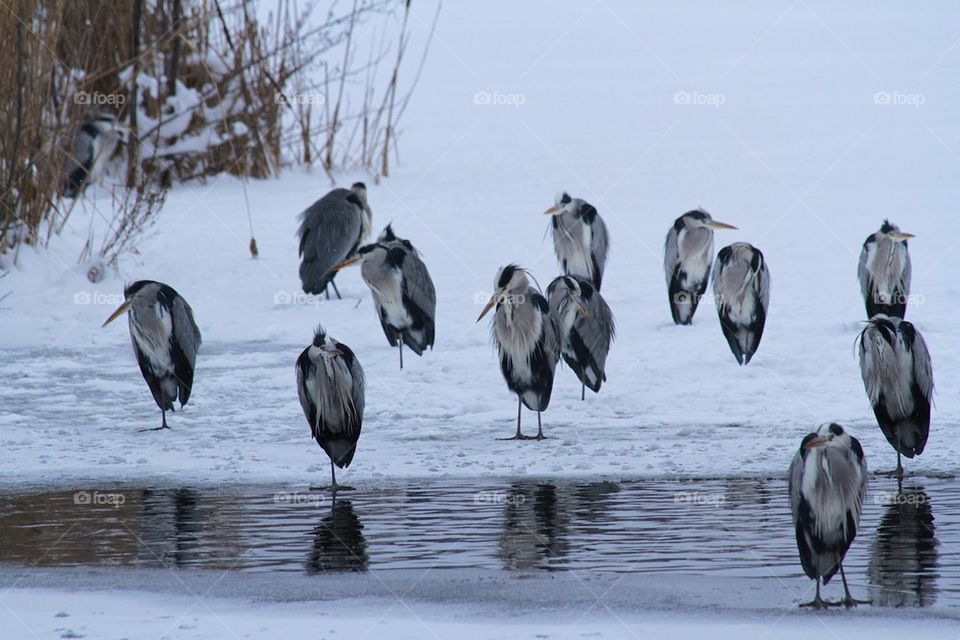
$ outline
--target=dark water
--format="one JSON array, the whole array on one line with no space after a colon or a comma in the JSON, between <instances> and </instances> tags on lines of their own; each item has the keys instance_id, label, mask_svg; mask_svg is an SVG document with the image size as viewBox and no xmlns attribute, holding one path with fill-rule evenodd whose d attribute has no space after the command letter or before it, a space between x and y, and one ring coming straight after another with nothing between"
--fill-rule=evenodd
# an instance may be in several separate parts
<instances>
[{"instance_id":1,"label":"dark water","mask_svg":"<svg viewBox=\"0 0 960 640\"><path fill-rule=\"evenodd\" d=\"M42 566L84 566L181 567L244 571L317 573L374 569L482 568L515 571L598 570L616 572L656 572L797 580L801 574L783 481L720 480L691 482L645 481L614 483L514 482L439 483L342 494L333 504L325 494L259 487L212 489L95 489L28 494L0 494L0 562ZM960 607L960 483L953 480L909 479L900 491L893 480L875 480L867 497L860 532L844 564L852 584L868 589L876 605Z\"/></svg>"}]
</instances>

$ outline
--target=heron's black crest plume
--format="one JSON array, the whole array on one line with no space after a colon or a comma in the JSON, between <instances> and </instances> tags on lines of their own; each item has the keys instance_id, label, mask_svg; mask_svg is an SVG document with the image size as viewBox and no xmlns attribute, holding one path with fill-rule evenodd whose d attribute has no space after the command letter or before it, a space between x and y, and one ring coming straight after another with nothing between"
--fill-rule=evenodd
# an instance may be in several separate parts
<instances>
[{"instance_id":1,"label":"heron's black crest plume","mask_svg":"<svg viewBox=\"0 0 960 640\"><path fill-rule=\"evenodd\" d=\"M563 192L560 199L560 203L563 205L569 204L572 200L571 196L566 192Z\"/></svg>"},{"instance_id":2,"label":"heron's black crest plume","mask_svg":"<svg viewBox=\"0 0 960 640\"><path fill-rule=\"evenodd\" d=\"M385 228L382 234L383 240L384 241L388 242L392 241L397 240L397 237L392 229L392 221Z\"/></svg>"},{"instance_id":3,"label":"heron's black crest plume","mask_svg":"<svg viewBox=\"0 0 960 640\"><path fill-rule=\"evenodd\" d=\"M321 323L316 328L314 336L313 346L319 347L323 346L326 339L326 333Z\"/></svg>"},{"instance_id":4,"label":"heron's black crest plume","mask_svg":"<svg viewBox=\"0 0 960 640\"><path fill-rule=\"evenodd\" d=\"M509 282L517 270L523 270L518 265L510 263L502 268L500 277L497 284L498 288L504 288Z\"/></svg>"},{"instance_id":5,"label":"heron's black crest plume","mask_svg":"<svg viewBox=\"0 0 960 640\"><path fill-rule=\"evenodd\" d=\"M888 219L884 219L883 223L880 230L883 233L889 233L895 230L896 227Z\"/></svg>"},{"instance_id":6,"label":"heron's black crest plume","mask_svg":"<svg viewBox=\"0 0 960 640\"><path fill-rule=\"evenodd\" d=\"M366 187L365 183L361 182L357 182L352 184L352 188L357 189L361 189L365 191Z\"/></svg>"}]
</instances>

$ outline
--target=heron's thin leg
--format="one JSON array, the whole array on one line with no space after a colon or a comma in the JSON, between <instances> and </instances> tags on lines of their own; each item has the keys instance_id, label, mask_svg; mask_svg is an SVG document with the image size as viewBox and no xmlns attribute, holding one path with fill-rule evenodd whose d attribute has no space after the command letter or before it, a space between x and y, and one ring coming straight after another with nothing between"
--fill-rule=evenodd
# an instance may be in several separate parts
<instances>
[{"instance_id":1,"label":"heron's thin leg","mask_svg":"<svg viewBox=\"0 0 960 640\"><path fill-rule=\"evenodd\" d=\"M337 298L338 300L342 298L336 285L334 281L332 279L329 284L333 287L335 294L336 292Z\"/></svg>"},{"instance_id":2,"label":"heron's thin leg","mask_svg":"<svg viewBox=\"0 0 960 640\"><path fill-rule=\"evenodd\" d=\"M403 369L403 359L402 348L403 344L402 335L398 336L398 342L400 362L400 368Z\"/></svg>"},{"instance_id":3,"label":"heron's thin leg","mask_svg":"<svg viewBox=\"0 0 960 640\"><path fill-rule=\"evenodd\" d=\"M545 439L545 436L543 435L541 419L541 413L538 409L537 415L538 419L538 433L535 439L540 440Z\"/></svg>"},{"instance_id":4,"label":"heron's thin leg","mask_svg":"<svg viewBox=\"0 0 960 640\"><path fill-rule=\"evenodd\" d=\"M330 301L329 286L328 284L324 289L323 292L325 296L325 300Z\"/></svg>"},{"instance_id":5,"label":"heron's thin leg","mask_svg":"<svg viewBox=\"0 0 960 640\"><path fill-rule=\"evenodd\" d=\"M841 561L840 566L840 570L845 592L843 603L846 607L856 606L859 604L873 604L869 601L857 600L852 597L849 590L845 576L845 574Z\"/></svg>"},{"instance_id":6,"label":"heron's thin leg","mask_svg":"<svg viewBox=\"0 0 960 640\"><path fill-rule=\"evenodd\" d=\"M521 429L521 421L522 399L518 393L518 403L517 422L517 426L515 438L518 439L522 438Z\"/></svg>"},{"instance_id":7,"label":"heron's thin leg","mask_svg":"<svg viewBox=\"0 0 960 640\"><path fill-rule=\"evenodd\" d=\"M337 487L335 476L335 467L332 459L330 460L331 476L331 489L335 494Z\"/></svg>"},{"instance_id":8,"label":"heron's thin leg","mask_svg":"<svg viewBox=\"0 0 960 640\"><path fill-rule=\"evenodd\" d=\"M162 424L160 427L150 428L144 428L136 430L139 432L143 432L161 430L170 429L166 422L165 417L165 410L161 408L162 414Z\"/></svg>"},{"instance_id":9,"label":"heron's thin leg","mask_svg":"<svg viewBox=\"0 0 960 640\"><path fill-rule=\"evenodd\" d=\"M820 590L820 580L818 577L816 580L816 594L814 600L799 605L802 609L807 607L816 609L820 609L825 608L829 604L821 599Z\"/></svg>"},{"instance_id":10,"label":"heron's thin leg","mask_svg":"<svg viewBox=\"0 0 960 640\"><path fill-rule=\"evenodd\" d=\"M519 440L530 439L527 437L522 435L521 430L521 419L522 399L520 394L518 392L518 401L517 424L517 428L516 433L513 437L505 438L501 438L498 440Z\"/></svg>"},{"instance_id":11,"label":"heron's thin leg","mask_svg":"<svg viewBox=\"0 0 960 640\"><path fill-rule=\"evenodd\" d=\"M584 401L585 399L585 383L582 382L581 395L581 401Z\"/></svg>"}]
</instances>

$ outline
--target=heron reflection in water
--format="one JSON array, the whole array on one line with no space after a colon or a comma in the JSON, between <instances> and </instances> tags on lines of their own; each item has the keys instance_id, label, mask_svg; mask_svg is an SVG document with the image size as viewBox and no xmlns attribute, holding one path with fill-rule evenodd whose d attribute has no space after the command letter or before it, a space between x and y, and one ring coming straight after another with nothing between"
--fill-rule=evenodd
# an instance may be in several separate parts
<instances>
[{"instance_id":1,"label":"heron reflection in water","mask_svg":"<svg viewBox=\"0 0 960 640\"><path fill-rule=\"evenodd\" d=\"M363 533L363 525L355 512L351 502L334 498L330 513L324 517L314 531L313 545L307 559L306 568L308 575L328 572L362 572L368 569L367 543Z\"/></svg>"},{"instance_id":2,"label":"heron reflection in water","mask_svg":"<svg viewBox=\"0 0 960 640\"><path fill-rule=\"evenodd\" d=\"M883 505L883 513L875 536L870 548L868 574L876 605L890 607L924 607L933 605L937 596L937 582L939 575L939 542L936 535L931 501L922 486L900 488L897 492L877 492L874 497Z\"/></svg>"}]
</instances>

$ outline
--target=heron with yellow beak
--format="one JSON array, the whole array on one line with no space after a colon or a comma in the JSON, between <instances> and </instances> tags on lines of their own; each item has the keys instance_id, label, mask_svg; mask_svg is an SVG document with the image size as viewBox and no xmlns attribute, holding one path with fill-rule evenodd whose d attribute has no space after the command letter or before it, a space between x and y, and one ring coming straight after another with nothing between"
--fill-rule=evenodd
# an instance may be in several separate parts
<instances>
[{"instance_id":1,"label":"heron with yellow beak","mask_svg":"<svg viewBox=\"0 0 960 640\"><path fill-rule=\"evenodd\" d=\"M700 301L707 288L714 257L713 250L713 234L714 230L737 229L734 226L713 220L712 216L701 208L687 212L676 219L667 234L665 243L664 266L670 309L675 325L690 325Z\"/></svg>"},{"instance_id":2,"label":"heron with yellow beak","mask_svg":"<svg viewBox=\"0 0 960 640\"><path fill-rule=\"evenodd\" d=\"M492 325L492 337L497 347L502 374L510 391L517 394L518 404L516 434L508 440L544 440L540 413L548 408L551 396L556 365L560 355L560 340L557 319L551 312L547 301L538 289L531 286L525 270L514 264L508 264L499 270L495 279L495 291L478 318L477 323L492 309L496 307ZM522 405L538 413L538 434L534 438L521 433L521 417Z\"/></svg>"},{"instance_id":3,"label":"heron with yellow beak","mask_svg":"<svg viewBox=\"0 0 960 640\"><path fill-rule=\"evenodd\" d=\"M916 236L902 231L888 220L884 220L880 229L866 238L861 252L858 270L858 277L867 312L868 319L880 314L892 317L904 318L909 297L912 271L907 240Z\"/></svg>"},{"instance_id":4,"label":"heron with yellow beak","mask_svg":"<svg viewBox=\"0 0 960 640\"><path fill-rule=\"evenodd\" d=\"M556 199L555 204L544 212L550 216L555 251L564 274L586 279L599 291L601 287L609 246L609 240L606 225L594 206L579 198L573 198L564 191Z\"/></svg>"},{"instance_id":5,"label":"heron with yellow beak","mask_svg":"<svg viewBox=\"0 0 960 640\"><path fill-rule=\"evenodd\" d=\"M162 414L162 425L155 429L167 429L166 410L174 411L174 401L179 400L181 408L188 402L192 390L196 357L202 339L189 304L171 286L155 281L141 280L124 288L125 302L103 323L104 327L127 312L132 344L141 372Z\"/></svg>"},{"instance_id":6,"label":"heron with yellow beak","mask_svg":"<svg viewBox=\"0 0 960 640\"><path fill-rule=\"evenodd\" d=\"M816 595L814 600L800 606L819 608L842 605L851 606L862 603L851 596L844 573L842 562L858 531L860 517L866 490L868 468L860 442L836 423L823 423L817 430L804 437L791 465L789 473L789 491L792 516L802 568L807 576L816 581ZM821 599L820 584L827 585L839 569L843 580L845 596L841 602L828 602Z\"/></svg>"},{"instance_id":7,"label":"heron with yellow beak","mask_svg":"<svg viewBox=\"0 0 960 640\"><path fill-rule=\"evenodd\" d=\"M361 265L361 276L371 290L377 315L389 344L399 348L400 368L403 369L403 348L404 344L420 357L427 348L432 349L435 337L436 294L432 279L426 266L409 240L399 238L393 233L392 226L388 225L376 242L359 248L354 257L335 266L332 270L337 271L353 265Z\"/></svg>"}]
</instances>

